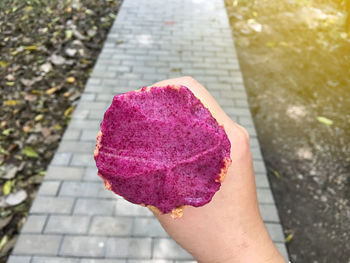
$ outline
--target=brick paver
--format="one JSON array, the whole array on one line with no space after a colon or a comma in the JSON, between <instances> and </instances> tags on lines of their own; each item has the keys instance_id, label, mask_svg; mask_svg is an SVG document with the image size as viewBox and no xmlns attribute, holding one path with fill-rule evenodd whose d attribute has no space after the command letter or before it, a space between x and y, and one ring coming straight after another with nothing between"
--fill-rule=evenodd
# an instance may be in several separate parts
<instances>
[{"instance_id":1,"label":"brick paver","mask_svg":"<svg viewBox=\"0 0 350 263\"><path fill-rule=\"evenodd\" d=\"M110 32L82 96L57 152L51 163L14 250L8 262L35 263L45 262L74 263L157 263L193 263L191 256L170 239L150 212L145 208L131 204L104 189L101 181L96 175L97 171L93 159L94 142L103 113L110 104L114 95L136 89L166 78L191 75L206 87L232 119L247 128L251 137L251 148L253 155L260 209L264 220L272 238L286 259L287 257L283 234L273 197L271 192L248 104L245 90L223 0L124 0L116 20Z\"/></svg>"}]
</instances>

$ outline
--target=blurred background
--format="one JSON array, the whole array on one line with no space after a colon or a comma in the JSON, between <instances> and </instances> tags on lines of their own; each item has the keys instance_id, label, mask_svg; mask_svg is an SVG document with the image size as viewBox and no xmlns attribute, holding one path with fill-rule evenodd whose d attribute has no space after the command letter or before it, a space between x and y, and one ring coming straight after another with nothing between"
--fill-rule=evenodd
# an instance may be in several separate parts
<instances>
[{"instance_id":1,"label":"blurred background","mask_svg":"<svg viewBox=\"0 0 350 263\"><path fill-rule=\"evenodd\" d=\"M298 262L349 262L350 256L350 70L350 1L302 0L275 1L259 0L226 0L227 11L229 16L250 105L273 191L285 232L287 245L291 258Z\"/></svg>"},{"instance_id":2,"label":"blurred background","mask_svg":"<svg viewBox=\"0 0 350 263\"><path fill-rule=\"evenodd\" d=\"M117 0L105 0L101 1L87 0L82 1L76 0L1 0L0 6L0 130L0 262L6 262L7 255L15 244L19 232L24 222L32 201L45 174L46 169L58 145L96 60L109 30L115 18L121 2Z\"/></svg>"}]
</instances>

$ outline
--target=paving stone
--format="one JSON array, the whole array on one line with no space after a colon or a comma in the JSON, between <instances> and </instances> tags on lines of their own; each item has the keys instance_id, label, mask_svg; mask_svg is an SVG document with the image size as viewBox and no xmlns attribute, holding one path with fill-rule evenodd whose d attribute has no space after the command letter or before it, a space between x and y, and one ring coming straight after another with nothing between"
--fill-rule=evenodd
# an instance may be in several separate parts
<instances>
[{"instance_id":1,"label":"paving stone","mask_svg":"<svg viewBox=\"0 0 350 263\"><path fill-rule=\"evenodd\" d=\"M60 152L55 154L53 160L51 161L51 165L60 166L64 166L68 165L73 154L69 153Z\"/></svg>"},{"instance_id":2,"label":"paving stone","mask_svg":"<svg viewBox=\"0 0 350 263\"><path fill-rule=\"evenodd\" d=\"M280 224L278 224L266 223L265 225L273 242L279 242L283 243L285 240L283 232L283 230Z\"/></svg>"},{"instance_id":3,"label":"paving stone","mask_svg":"<svg viewBox=\"0 0 350 263\"><path fill-rule=\"evenodd\" d=\"M89 110L87 109L75 109L73 115L72 114L72 119L81 119L79 120L87 119L88 113L89 115Z\"/></svg>"},{"instance_id":4,"label":"paving stone","mask_svg":"<svg viewBox=\"0 0 350 263\"><path fill-rule=\"evenodd\" d=\"M85 258L81 259L80 263L127 263L127 261L123 259L117 259L119 260L113 259L88 259Z\"/></svg>"},{"instance_id":5,"label":"paving stone","mask_svg":"<svg viewBox=\"0 0 350 263\"><path fill-rule=\"evenodd\" d=\"M21 231L23 233L41 233L44 227L46 220L47 216L45 215L29 215L27 218Z\"/></svg>"},{"instance_id":6,"label":"paving stone","mask_svg":"<svg viewBox=\"0 0 350 263\"><path fill-rule=\"evenodd\" d=\"M255 176L256 186L259 188L268 188L270 187L267 175L266 174L256 173L255 172Z\"/></svg>"},{"instance_id":7,"label":"paving stone","mask_svg":"<svg viewBox=\"0 0 350 263\"><path fill-rule=\"evenodd\" d=\"M71 258L53 257L34 257L31 263L80 263L80 259L75 258Z\"/></svg>"},{"instance_id":8,"label":"paving stone","mask_svg":"<svg viewBox=\"0 0 350 263\"><path fill-rule=\"evenodd\" d=\"M103 257L105 253L105 249L107 237L78 236L65 236L63 240L62 246L60 250L59 255L65 256L84 257Z\"/></svg>"},{"instance_id":9,"label":"paving stone","mask_svg":"<svg viewBox=\"0 0 350 263\"><path fill-rule=\"evenodd\" d=\"M133 235L136 236L140 236L159 237L168 237L168 235L164 229L162 227L156 218L144 218L138 217L140 218L135 218L133 231Z\"/></svg>"},{"instance_id":10,"label":"paving stone","mask_svg":"<svg viewBox=\"0 0 350 263\"><path fill-rule=\"evenodd\" d=\"M285 261L288 262L289 262L288 252L287 251L286 247L284 243L275 243L276 246L279 251L282 255Z\"/></svg>"},{"instance_id":11,"label":"paving stone","mask_svg":"<svg viewBox=\"0 0 350 263\"><path fill-rule=\"evenodd\" d=\"M78 199L75 206L74 210L74 214L89 215L113 215L116 201L114 200L108 200L88 199Z\"/></svg>"},{"instance_id":12,"label":"paving stone","mask_svg":"<svg viewBox=\"0 0 350 263\"><path fill-rule=\"evenodd\" d=\"M85 169L84 176L83 180L86 181L91 181L102 182L102 179L97 175L98 171L96 167L88 167Z\"/></svg>"},{"instance_id":13,"label":"paving stone","mask_svg":"<svg viewBox=\"0 0 350 263\"><path fill-rule=\"evenodd\" d=\"M280 223L278 213L275 205L273 204L260 204L259 202L260 213L261 211L262 218L265 223L269 222Z\"/></svg>"},{"instance_id":14,"label":"paving stone","mask_svg":"<svg viewBox=\"0 0 350 263\"><path fill-rule=\"evenodd\" d=\"M92 222L90 228L89 233L95 235L116 236L127 236L131 234L133 219L129 217L111 217L97 216L92 219Z\"/></svg>"},{"instance_id":15,"label":"paving stone","mask_svg":"<svg viewBox=\"0 0 350 263\"><path fill-rule=\"evenodd\" d=\"M97 96L96 100L99 101L104 101L110 103L112 103L114 95L117 95L113 92L109 93L101 93L97 94Z\"/></svg>"},{"instance_id":16,"label":"paving stone","mask_svg":"<svg viewBox=\"0 0 350 263\"><path fill-rule=\"evenodd\" d=\"M100 125L99 121L95 120L74 120L68 125L70 125L69 127L73 129L99 129L99 125ZM102 91L104 89L103 87Z\"/></svg>"},{"instance_id":17,"label":"paving stone","mask_svg":"<svg viewBox=\"0 0 350 263\"><path fill-rule=\"evenodd\" d=\"M58 149L58 152L62 152L79 153L84 153L89 152L93 153L96 143L94 142L75 141L74 141L62 141Z\"/></svg>"},{"instance_id":18,"label":"paving stone","mask_svg":"<svg viewBox=\"0 0 350 263\"><path fill-rule=\"evenodd\" d=\"M95 111L91 111L88 116L88 119L93 119L97 120L102 121L104 116L105 110L93 110ZM95 139L96 141L96 138Z\"/></svg>"},{"instance_id":19,"label":"paving stone","mask_svg":"<svg viewBox=\"0 0 350 263\"><path fill-rule=\"evenodd\" d=\"M105 102L96 101L92 102L81 101L78 106L77 109L81 109L96 110L105 110L108 106L109 105ZM106 81L105 79L104 81Z\"/></svg>"},{"instance_id":20,"label":"paving stone","mask_svg":"<svg viewBox=\"0 0 350 263\"><path fill-rule=\"evenodd\" d=\"M173 261L171 260L158 259L142 260L136 260L130 259L126 262L131 263L173 263Z\"/></svg>"},{"instance_id":21,"label":"paving stone","mask_svg":"<svg viewBox=\"0 0 350 263\"><path fill-rule=\"evenodd\" d=\"M259 147L254 147L256 148L251 148L251 151L253 159L256 160L262 161L263 159L261 152Z\"/></svg>"},{"instance_id":22,"label":"paving stone","mask_svg":"<svg viewBox=\"0 0 350 263\"><path fill-rule=\"evenodd\" d=\"M31 259L31 256L18 256L12 255L8 258L7 263L30 263Z\"/></svg>"},{"instance_id":23,"label":"paving stone","mask_svg":"<svg viewBox=\"0 0 350 263\"><path fill-rule=\"evenodd\" d=\"M95 162L93 156L93 150L91 153L87 154L85 154L75 153L72 158L71 165L74 166L95 166Z\"/></svg>"},{"instance_id":24,"label":"paving stone","mask_svg":"<svg viewBox=\"0 0 350 263\"><path fill-rule=\"evenodd\" d=\"M82 95L80 99L82 101L94 101L96 97L96 94L92 93L86 93L82 94Z\"/></svg>"},{"instance_id":25,"label":"paving stone","mask_svg":"<svg viewBox=\"0 0 350 263\"><path fill-rule=\"evenodd\" d=\"M144 259L151 258L151 248L152 238L109 238L107 242L106 253L106 258L137 258Z\"/></svg>"},{"instance_id":26,"label":"paving stone","mask_svg":"<svg viewBox=\"0 0 350 263\"><path fill-rule=\"evenodd\" d=\"M177 244L174 240L167 238L156 238L154 240L153 253L153 257L157 259L159 258L164 259L192 259L192 256Z\"/></svg>"},{"instance_id":27,"label":"paving stone","mask_svg":"<svg viewBox=\"0 0 350 263\"><path fill-rule=\"evenodd\" d=\"M60 189L59 196L67 196L86 197L95 197L98 195L100 183L90 182L63 182L61 187Z\"/></svg>"},{"instance_id":28,"label":"paving stone","mask_svg":"<svg viewBox=\"0 0 350 263\"><path fill-rule=\"evenodd\" d=\"M97 130L83 130L82 133L80 140L85 141L93 141L95 144L97 136L97 135L99 131L99 130L95 129Z\"/></svg>"},{"instance_id":29,"label":"paving stone","mask_svg":"<svg viewBox=\"0 0 350 263\"><path fill-rule=\"evenodd\" d=\"M265 173L267 172L265 166L264 162L262 161L254 160L253 164L254 168L254 171L257 173Z\"/></svg>"},{"instance_id":30,"label":"paving stone","mask_svg":"<svg viewBox=\"0 0 350 263\"><path fill-rule=\"evenodd\" d=\"M87 233L90 220L90 217L86 216L73 216L51 215L48 220L48 222L45 228L45 233L50 233L55 234L53 233L62 234L82 234Z\"/></svg>"},{"instance_id":31,"label":"paving stone","mask_svg":"<svg viewBox=\"0 0 350 263\"><path fill-rule=\"evenodd\" d=\"M73 129L67 128L67 129L64 134L62 140L75 140L79 139L81 131L80 129Z\"/></svg>"},{"instance_id":32,"label":"paving stone","mask_svg":"<svg viewBox=\"0 0 350 263\"><path fill-rule=\"evenodd\" d=\"M133 204L123 199L119 199L115 201L116 207L116 215L129 216L153 216L153 214L148 208L140 206L140 205Z\"/></svg>"},{"instance_id":33,"label":"paving stone","mask_svg":"<svg viewBox=\"0 0 350 263\"><path fill-rule=\"evenodd\" d=\"M56 166L50 165L44 179L47 180L80 180L83 176L84 172L84 168L70 167L66 167Z\"/></svg>"},{"instance_id":34,"label":"paving stone","mask_svg":"<svg viewBox=\"0 0 350 263\"><path fill-rule=\"evenodd\" d=\"M62 237L58 235L51 235L29 234L21 234L18 239L15 247L13 251L14 254L31 255L55 255L57 254Z\"/></svg>"},{"instance_id":35,"label":"paving stone","mask_svg":"<svg viewBox=\"0 0 350 263\"><path fill-rule=\"evenodd\" d=\"M271 190L268 188L258 188L257 190L257 194L259 203L268 204L274 204L274 199Z\"/></svg>"},{"instance_id":36,"label":"paving stone","mask_svg":"<svg viewBox=\"0 0 350 263\"><path fill-rule=\"evenodd\" d=\"M67 214L71 213L72 207L73 207L74 199L69 197L59 197L41 196L37 196L30 210L31 213L43 213L41 214L50 213L63 214Z\"/></svg>"},{"instance_id":37,"label":"paving stone","mask_svg":"<svg viewBox=\"0 0 350 263\"><path fill-rule=\"evenodd\" d=\"M40 186L38 193L39 195L43 195L56 196L61 183L60 181L43 181L41 185Z\"/></svg>"}]
</instances>

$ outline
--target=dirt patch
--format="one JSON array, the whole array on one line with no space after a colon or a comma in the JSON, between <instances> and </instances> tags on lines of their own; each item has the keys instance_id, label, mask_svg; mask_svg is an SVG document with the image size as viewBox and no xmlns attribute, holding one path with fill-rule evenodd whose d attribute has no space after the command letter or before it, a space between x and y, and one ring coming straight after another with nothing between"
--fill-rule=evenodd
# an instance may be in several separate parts
<instances>
[{"instance_id":1,"label":"dirt patch","mask_svg":"<svg viewBox=\"0 0 350 263\"><path fill-rule=\"evenodd\" d=\"M251 1L225 0L233 32L251 108L276 201L285 232L288 250L294 262L350 262L350 82L350 37L345 31L344 22L346 17L341 3L321 1L271 1L263 0Z\"/></svg>"},{"instance_id":2,"label":"dirt patch","mask_svg":"<svg viewBox=\"0 0 350 263\"><path fill-rule=\"evenodd\" d=\"M57 147L98 55L104 40L120 6L121 0L103 0L99 1L89 0L82 1L76 0L26 0L2 0L0 4L0 47L1 51L0 60L0 167L0 262L5 262L17 238L20 229L25 221L28 210L45 173L47 167Z\"/></svg>"}]
</instances>

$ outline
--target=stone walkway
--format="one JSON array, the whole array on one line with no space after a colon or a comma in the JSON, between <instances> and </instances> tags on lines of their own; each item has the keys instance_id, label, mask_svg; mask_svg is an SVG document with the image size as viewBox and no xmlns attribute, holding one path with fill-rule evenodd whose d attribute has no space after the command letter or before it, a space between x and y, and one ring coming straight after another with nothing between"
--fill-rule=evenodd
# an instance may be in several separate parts
<instances>
[{"instance_id":1,"label":"stone walkway","mask_svg":"<svg viewBox=\"0 0 350 263\"><path fill-rule=\"evenodd\" d=\"M135 263L160 262L164 263L193 262L192 257L170 239L150 212L145 208L131 204L105 190L102 181L98 178L93 155L95 140L104 111L110 104L114 95L136 89L164 79L190 74L207 88L233 120L247 128L251 136L251 144L256 175L258 197L263 218L272 238L286 259L287 257L283 234L273 197L271 192L248 104L237 57L223 0L124 0L118 15L67 130L50 166L11 256L8 263L97 263L122 262Z\"/></svg>"}]
</instances>

